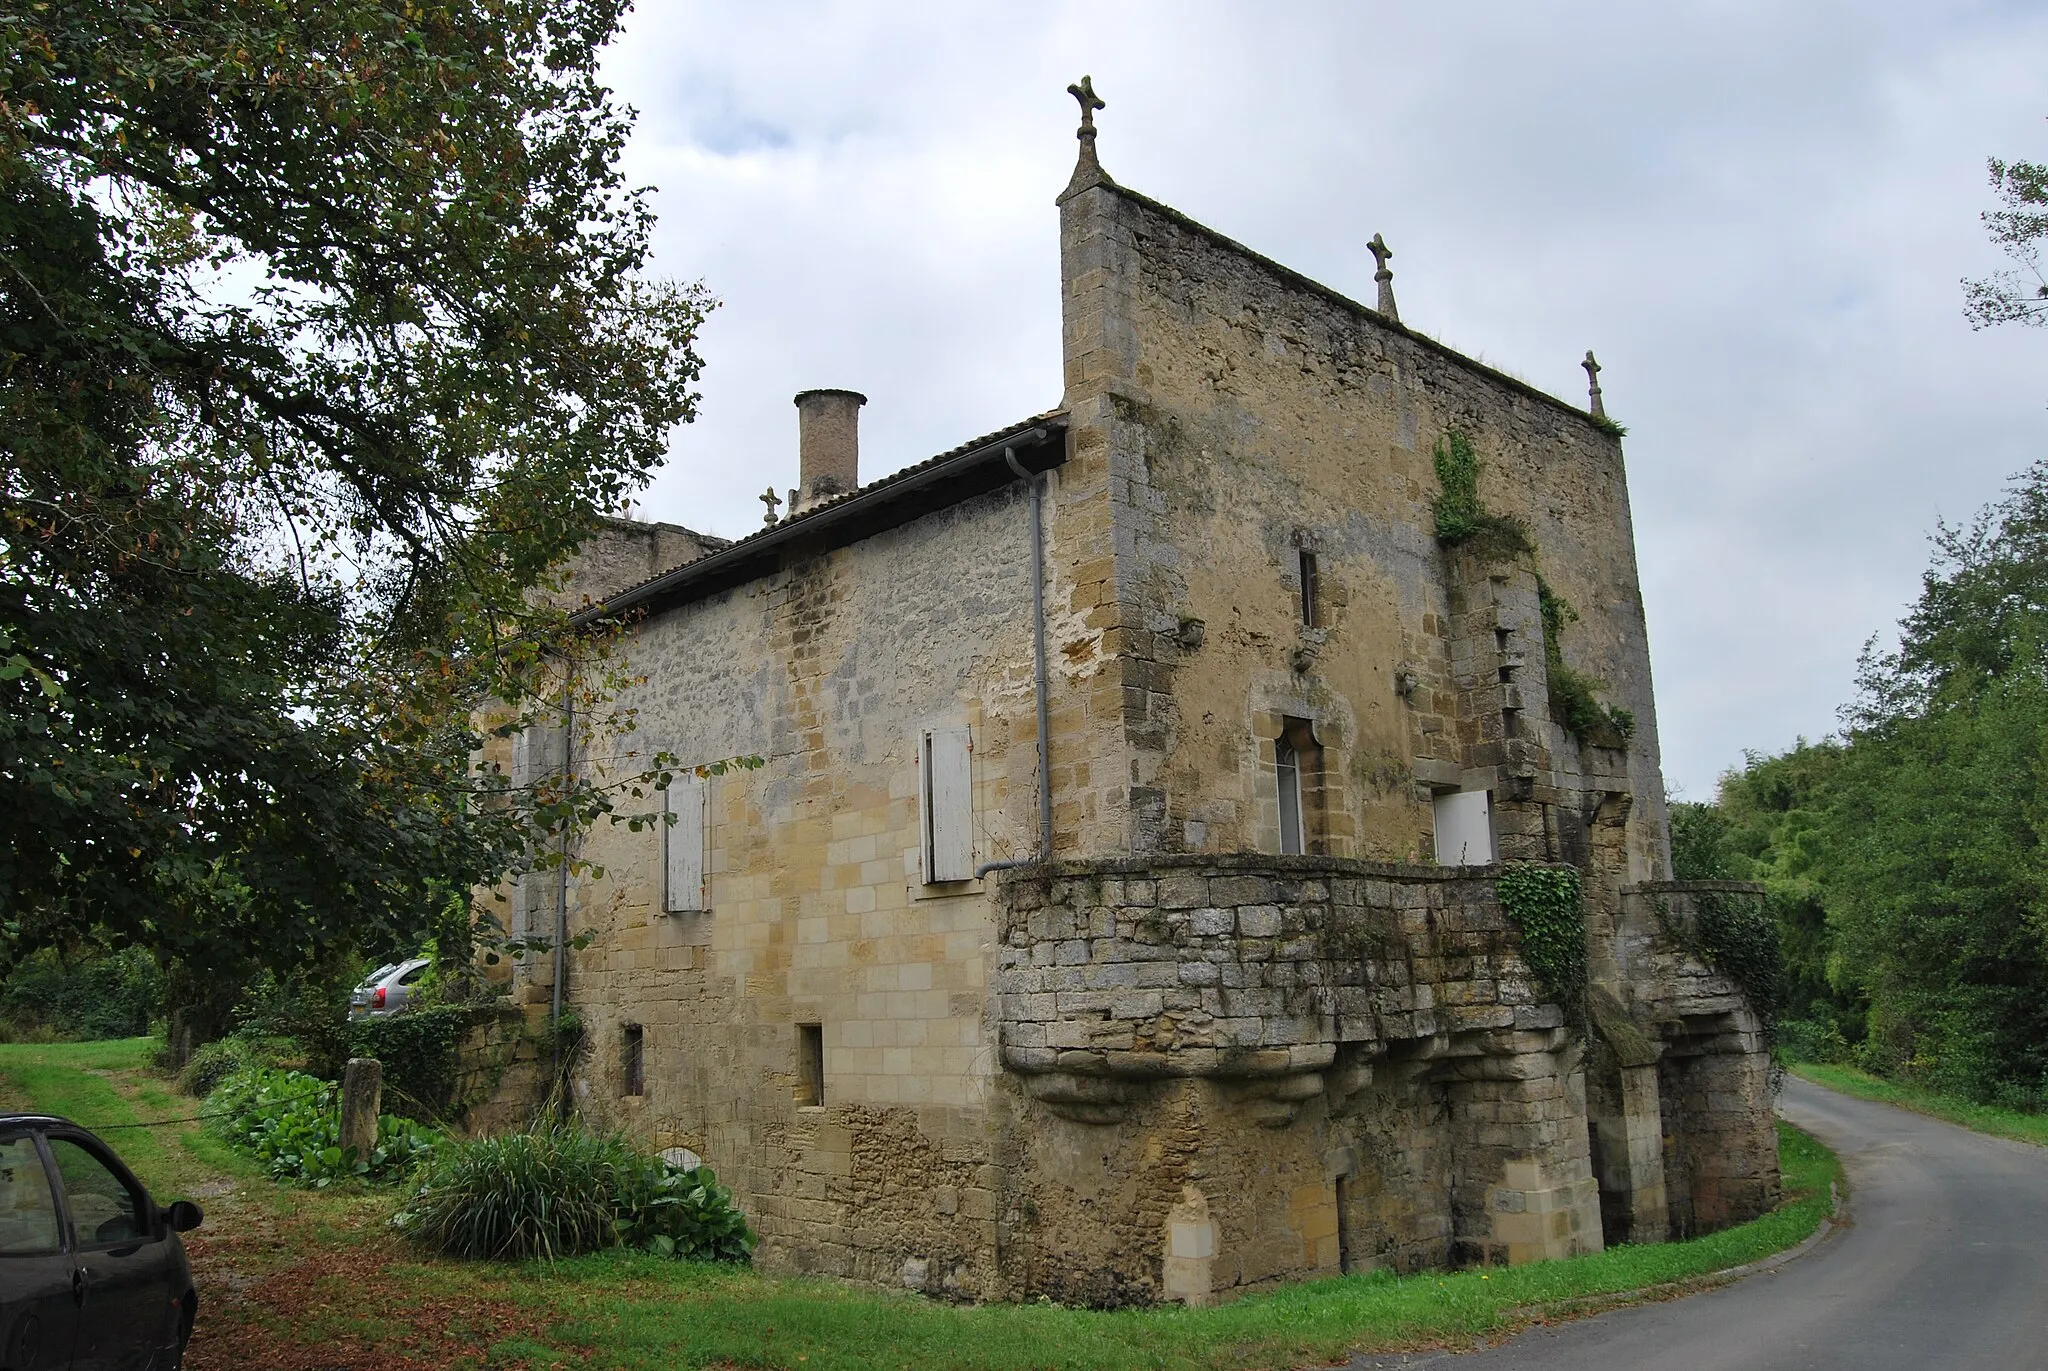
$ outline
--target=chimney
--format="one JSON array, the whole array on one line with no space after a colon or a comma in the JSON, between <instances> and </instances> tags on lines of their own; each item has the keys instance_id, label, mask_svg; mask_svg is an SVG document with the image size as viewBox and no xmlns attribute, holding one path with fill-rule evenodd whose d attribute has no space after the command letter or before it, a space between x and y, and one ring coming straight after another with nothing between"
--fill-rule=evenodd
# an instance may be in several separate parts
<instances>
[{"instance_id":1,"label":"chimney","mask_svg":"<svg viewBox=\"0 0 2048 1371\"><path fill-rule=\"evenodd\" d=\"M798 393L793 399L799 411L800 441L800 482L792 515L856 489L858 485L858 414L867 397L850 390L815 389Z\"/></svg>"}]
</instances>

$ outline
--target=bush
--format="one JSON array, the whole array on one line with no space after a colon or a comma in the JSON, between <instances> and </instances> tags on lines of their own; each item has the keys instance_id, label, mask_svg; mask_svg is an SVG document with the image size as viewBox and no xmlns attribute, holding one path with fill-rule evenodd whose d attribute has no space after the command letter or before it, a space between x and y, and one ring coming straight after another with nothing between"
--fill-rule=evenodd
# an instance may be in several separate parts
<instances>
[{"instance_id":1,"label":"bush","mask_svg":"<svg viewBox=\"0 0 2048 1371\"><path fill-rule=\"evenodd\" d=\"M1786 1061L1837 1064L1849 1062L1852 1050L1834 1023L1802 1019L1782 1021L1778 1026L1777 1039L1781 1054Z\"/></svg>"},{"instance_id":2,"label":"bush","mask_svg":"<svg viewBox=\"0 0 2048 1371\"><path fill-rule=\"evenodd\" d=\"M376 1058L382 1065L386 1096L395 1113L433 1123L456 1113L463 1102L454 1098L460 1070L459 1046L479 1017L479 1007L472 1004L447 1004L410 1008L386 1018L364 1020L349 1024L345 1039L349 1055ZM337 1072L345 1062L332 1066Z\"/></svg>"},{"instance_id":3,"label":"bush","mask_svg":"<svg viewBox=\"0 0 2048 1371\"><path fill-rule=\"evenodd\" d=\"M385 1180L401 1177L432 1151L436 1135L414 1122L380 1114L377 1140L368 1157L341 1148L339 1109L335 1084L298 1072L251 1065L238 1068L220 1081L210 1096L216 1130L233 1145L255 1156L272 1178L322 1188L339 1179Z\"/></svg>"},{"instance_id":4,"label":"bush","mask_svg":"<svg viewBox=\"0 0 2048 1371\"><path fill-rule=\"evenodd\" d=\"M52 950L40 951L8 974L0 991L0 1018L10 1026L10 1036L21 1040L100 1039L142 1035L163 1009L163 976L153 957L141 948L130 948L117 952L66 957Z\"/></svg>"},{"instance_id":5,"label":"bush","mask_svg":"<svg viewBox=\"0 0 2048 1371\"><path fill-rule=\"evenodd\" d=\"M447 1255L473 1259L558 1259L624 1244L666 1255L705 1260L746 1261L755 1239L709 1168L682 1169L639 1151L617 1133L597 1134L576 1123L551 1123L524 1132L451 1143L437 1153L407 1205L393 1218L393 1225L418 1244Z\"/></svg>"},{"instance_id":6,"label":"bush","mask_svg":"<svg viewBox=\"0 0 2048 1371\"><path fill-rule=\"evenodd\" d=\"M301 1066L303 1062L298 1045L289 1039L255 1037L237 1034L205 1044L195 1050L177 1076L177 1087L186 1094L202 1097L209 1095L232 1074L247 1067L285 1068Z\"/></svg>"}]
</instances>

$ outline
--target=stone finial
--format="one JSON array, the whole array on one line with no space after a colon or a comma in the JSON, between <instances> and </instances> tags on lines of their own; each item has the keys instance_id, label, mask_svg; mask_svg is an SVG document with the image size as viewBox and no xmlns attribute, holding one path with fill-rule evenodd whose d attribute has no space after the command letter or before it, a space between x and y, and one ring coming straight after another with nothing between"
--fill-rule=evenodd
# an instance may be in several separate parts
<instances>
[{"instance_id":1,"label":"stone finial","mask_svg":"<svg viewBox=\"0 0 2048 1371\"><path fill-rule=\"evenodd\" d=\"M1589 411L1595 418L1606 418L1602 395L1602 389L1597 378L1601 368L1592 351L1588 350L1581 365L1586 370L1589 380Z\"/></svg>"},{"instance_id":2,"label":"stone finial","mask_svg":"<svg viewBox=\"0 0 2048 1371\"><path fill-rule=\"evenodd\" d=\"M1393 254L1377 231L1367 246L1375 259L1377 267L1374 278L1377 284L1377 312L1398 323L1399 317L1392 286L1393 274L1388 264Z\"/></svg>"},{"instance_id":3,"label":"stone finial","mask_svg":"<svg viewBox=\"0 0 2048 1371\"><path fill-rule=\"evenodd\" d=\"M773 526L777 521L777 507L783 503L781 498L772 486L767 489L758 498L766 507L764 518L764 524Z\"/></svg>"},{"instance_id":4,"label":"stone finial","mask_svg":"<svg viewBox=\"0 0 2048 1371\"><path fill-rule=\"evenodd\" d=\"M1106 108L1106 103L1094 92L1091 76L1084 75L1079 82L1068 86L1068 92L1075 97L1080 106L1081 120L1076 136L1079 141L1079 153L1075 170L1068 186L1061 196L1063 200L1089 187L1110 180L1099 164L1096 151L1097 132L1093 116L1095 111Z\"/></svg>"}]
</instances>

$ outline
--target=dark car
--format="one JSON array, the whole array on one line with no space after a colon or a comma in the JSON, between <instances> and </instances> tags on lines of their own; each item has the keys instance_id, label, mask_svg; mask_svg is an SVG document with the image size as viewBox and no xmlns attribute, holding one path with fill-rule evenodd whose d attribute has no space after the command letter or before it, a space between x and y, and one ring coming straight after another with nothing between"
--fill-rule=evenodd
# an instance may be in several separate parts
<instances>
[{"instance_id":1,"label":"dark car","mask_svg":"<svg viewBox=\"0 0 2048 1371\"><path fill-rule=\"evenodd\" d=\"M56 1116L0 1112L0 1371L163 1371L180 1366L196 1313L197 1299L180 1233L197 1227L203 1218L197 1205L183 1199L161 1209L110 1148L90 1132Z\"/></svg>"}]
</instances>

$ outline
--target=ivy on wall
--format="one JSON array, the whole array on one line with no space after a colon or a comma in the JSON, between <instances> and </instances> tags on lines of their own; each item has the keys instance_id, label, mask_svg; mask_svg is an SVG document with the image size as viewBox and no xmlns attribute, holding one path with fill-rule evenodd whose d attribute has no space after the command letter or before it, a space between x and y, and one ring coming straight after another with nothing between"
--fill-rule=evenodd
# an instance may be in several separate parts
<instances>
[{"instance_id":1,"label":"ivy on wall","mask_svg":"<svg viewBox=\"0 0 2048 1371\"><path fill-rule=\"evenodd\" d=\"M1561 1005L1572 1020L1582 1019L1588 976L1588 960L1580 873L1576 868L1532 863L1509 863L1495 881L1502 910L1521 935L1523 955L1545 1000Z\"/></svg>"}]
</instances>

